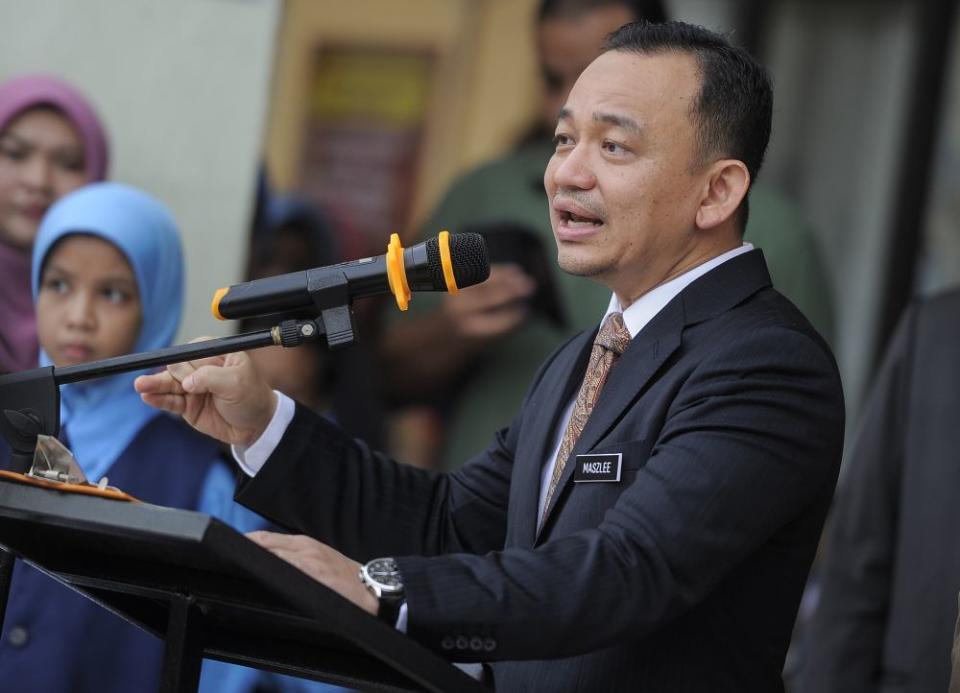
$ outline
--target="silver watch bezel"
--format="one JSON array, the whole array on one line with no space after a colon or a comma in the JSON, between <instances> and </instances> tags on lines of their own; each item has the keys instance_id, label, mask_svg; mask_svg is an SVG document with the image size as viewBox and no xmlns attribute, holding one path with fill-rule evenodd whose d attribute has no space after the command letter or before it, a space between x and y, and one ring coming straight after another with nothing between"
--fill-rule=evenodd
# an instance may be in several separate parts
<instances>
[{"instance_id":1,"label":"silver watch bezel","mask_svg":"<svg viewBox=\"0 0 960 693\"><path fill-rule=\"evenodd\" d=\"M404 589L401 577L395 561L392 557L375 558L361 566L358 577L373 593L379 599L395 599L403 595ZM395 578L399 584L392 584L380 581L375 575L386 573ZM382 563L387 563L384 569L378 566Z\"/></svg>"}]
</instances>

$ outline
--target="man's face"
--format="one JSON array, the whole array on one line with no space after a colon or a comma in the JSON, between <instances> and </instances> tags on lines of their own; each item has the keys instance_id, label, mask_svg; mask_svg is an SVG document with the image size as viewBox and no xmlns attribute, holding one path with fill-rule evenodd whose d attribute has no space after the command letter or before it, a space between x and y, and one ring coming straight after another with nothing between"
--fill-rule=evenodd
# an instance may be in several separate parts
<instances>
[{"instance_id":1,"label":"man's face","mask_svg":"<svg viewBox=\"0 0 960 693\"><path fill-rule=\"evenodd\" d=\"M606 36L623 25L636 19L631 10L624 6L611 5L587 10L574 16L547 19L539 25L537 35L537 46L544 91L542 109L542 118L546 128L552 128L559 110L563 105L570 90L581 73L602 51L603 42Z\"/></svg>"},{"instance_id":2,"label":"man's face","mask_svg":"<svg viewBox=\"0 0 960 693\"><path fill-rule=\"evenodd\" d=\"M702 235L696 229L696 214L709 178L707 167L696 166L696 141L691 109L701 84L694 57L673 51L648 56L613 50L600 56L585 70L572 89L556 128L557 145L544 177L560 267L571 274L591 277L611 288L625 306L654 287L705 260Z\"/></svg>"}]
</instances>

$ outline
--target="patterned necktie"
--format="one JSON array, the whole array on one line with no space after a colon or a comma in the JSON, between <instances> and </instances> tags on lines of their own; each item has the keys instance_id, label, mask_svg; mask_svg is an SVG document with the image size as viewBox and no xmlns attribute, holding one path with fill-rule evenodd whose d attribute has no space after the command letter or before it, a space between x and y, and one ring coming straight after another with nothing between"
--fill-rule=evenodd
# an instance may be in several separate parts
<instances>
[{"instance_id":1,"label":"patterned necktie","mask_svg":"<svg viewBox=\"0 0 960 693\"><path fill-rule=\"evenodd\" d=\"M541 528L545 521L551 500L561 479L566 462L599 398L600 392L616 359L621 355L630 343L631 337L623 321L621 313L610 313L595 338L583 381L577 397L558 452L556 461L544 504L544 511L540 523Z\"/></svg>"}]
</instances>

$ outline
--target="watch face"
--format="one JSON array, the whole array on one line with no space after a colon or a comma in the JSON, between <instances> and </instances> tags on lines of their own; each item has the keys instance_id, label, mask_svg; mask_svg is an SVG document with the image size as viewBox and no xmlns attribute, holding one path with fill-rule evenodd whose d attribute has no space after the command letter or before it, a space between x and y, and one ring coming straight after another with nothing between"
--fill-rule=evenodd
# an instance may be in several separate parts
<instances>
[{"instance_id":1,"label":"watch face","mask_svg":"<svg viewBox=\"0 0 960 693\"><path fill-rule=\"evenodd\" d=\"M398 592L403 590L403 584L396 563L392 558L375 559L366 565L366 573L369 579L377 583L384 592Z\"/></svg>"}]
</instances>

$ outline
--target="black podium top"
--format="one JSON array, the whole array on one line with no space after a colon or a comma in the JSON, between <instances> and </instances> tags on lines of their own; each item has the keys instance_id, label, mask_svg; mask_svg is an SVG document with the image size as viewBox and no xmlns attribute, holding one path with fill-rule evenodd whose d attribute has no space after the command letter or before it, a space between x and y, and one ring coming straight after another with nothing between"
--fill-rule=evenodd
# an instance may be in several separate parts
<instances>
[{"instance_id":1,"label":"black podium top","mask_svg":"<svg viewBox=\"0 0 960 693\"><path fill-rule=\"evenodd\" d=\"M190 597L203 615L203 655L207 657L373 691L483 691L487 689L432 652L383 623L219 521L204 514L139 503L130 503L33 487L0 479L0 545L143 629L163 638L167 625L172 596Z\"/></svg>"}]
</instances>

